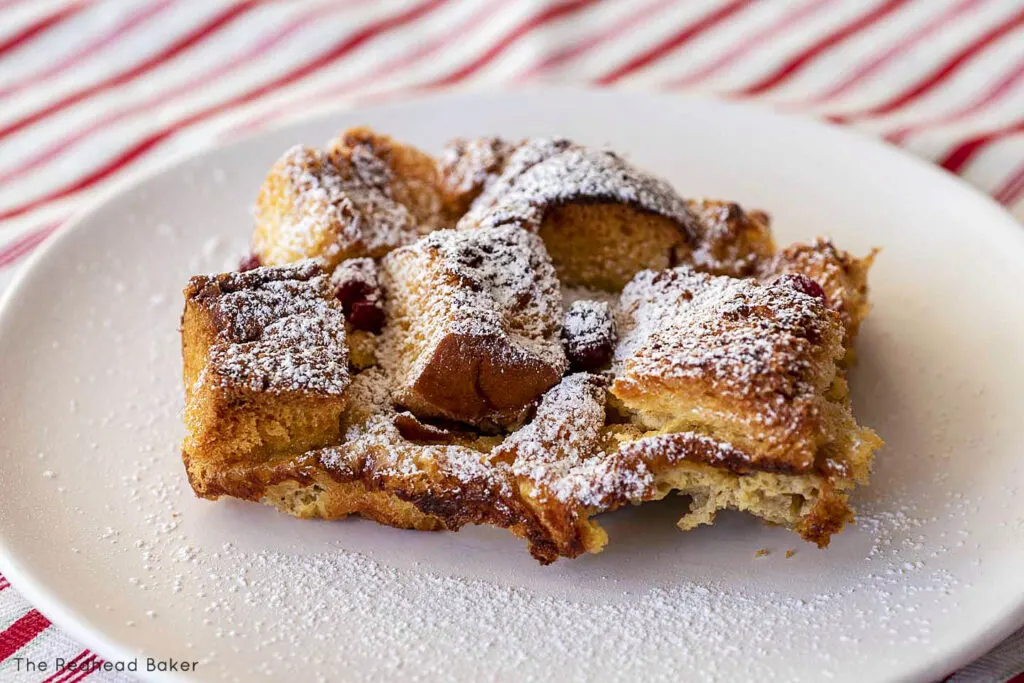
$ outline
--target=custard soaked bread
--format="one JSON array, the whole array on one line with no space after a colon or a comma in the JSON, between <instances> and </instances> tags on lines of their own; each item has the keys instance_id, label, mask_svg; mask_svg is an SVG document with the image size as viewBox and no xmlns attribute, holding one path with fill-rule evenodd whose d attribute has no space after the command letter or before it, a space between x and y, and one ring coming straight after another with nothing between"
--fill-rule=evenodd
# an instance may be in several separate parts
<instances>
[{"instance_id":1,"label":"custard soaked bread","mask_svg":"<svg viewBox=\"0 0 1024 683\"><path fill-rule=\"evenodd\" d=\"M191 481L198 494L205 491L205 478L215 469L237 465L244 467L281 455L295 454L337 441L341 435L339 422L350 380L344 318L326 277L317 264L307 263L275 269L263 268L247 272L193 277L185 291L186 303L182 321L182 342L186 399L185 420L189 429L183 448Z\"/></svg>"},{"instance_id":2,"label":"custard soaked bread","mask_svg":"<svg viewBox=\"0 0 1024 683\"><path fill-rule=\"evenodd\" d=\"M695 430L711 434L753 455L756 465L779 470L812 468L818 458L844 458L842 439L856 428L837 363L843 356L843 328L836 313L827 308L823 299L803 292L785 279L766 285L754 280L712 276L681 267L672 270L641 272L622 292L618 322L620 341L616 352L611 393L640 426L669 432Z\"/></svg>"},{"instance_id":3,"label":"custard soaked bread","mask_svg":"<svg viewBox=\"0 0 1024 683\"><path fill-rule=\"evenodd\" d=\"M872 452L881 444L874 432L858 426L852 415L846 381L839 365L845 355L844 330L839 315L827 307L824 297L812 293L804 276L784 276L770 283L701 274L687 268L641 273L622 292L618 325L622 338L616 352L611 393L633 422L658 433L624 447L625 452L647 452L666 468L659 472L661 487L682 490L694 498L694 510L683 525L712 520L716 508L743 509L797 529L806 539L824 545L851 515L842 491L867 478Z\"/></svg>"},{"instance_id":4,"label":"custard soaked bread","mask_svg":"<svg viewBox=\"0 0 1024 683\"><path fill-rule=\"evenodd\" d=\"M847 495L867 478L880 439L852 417L846 380L853 339L868 309L866 276L872 257L856 258L822 239L776 251L767 215L724 201L680 198L666 182L639 170L611 151L591 150L560 138L517 141L489 138L453 141L439 160L364 128L341 134L325 151L296 147L276 164L259 194L253 247L259 262L277 267L193 279L187 289L182 331L188 436L182 450L197 495L263 501L295 516L337 519L354 513L389 525L420 530L455 530L466 524L494 524L525 539L541 563L601 550L609 540L594 516L620 507L684 493L681 529L713 521L717 509L741 509L823 546L854 516Z\"/></svg>"},{"instance_id":5,"label":"custard soaked bread","mask_svg":"<svg viewBox=\"0 0 1024 683\"><path fill-rule=\"evenodd\" d=\"M507 143L490 142L482 148L506 151L487 154L463 141L450 150L442 177L450 182L452 176L477 178L465 193L480 192L459 224L460 229L513 224L538 232L546 245L564 284L617 292L640 270L666 268L685 263L736 276L751 274L758 258L770 255L773 248L766 220L761 215L747 216L735 204L707 201L685 202L666 181L637 169L614 152L588 149L557 138L527 140L513 147ZM474 175L470 169L475 160L483 170ZM461 150L462 158L454 162L450 158Z\"/></svg>"},{"instance_id":6,"label":"custard soaked bread","mask_svg":"<svg viewBox=\"0 0 1024 683\"><path fill-rule=\"evenodd\" d=\"M397 401L419 416L446 418L482 427L505 426L519 422L538 397L561 377L568 365L559 338L561 327L561 298L553 267L539 237L517 227L506 226L485 232L439 231L410 246L392 252L383 260L383 281L387 318L381 353L382 366L394 380Z\"/></svg>"},{"instance_id":7,"label":"custard soaked bread","mask_svg":"<svg viewBox=\"0 0 1024 683\"><path fill-rule=\"evenodd\" d=\"M344 133L330 143L327 151L301 146L292 147L272 167L259 193L255 208L256 226L252 240L253 251L263 265L281 265L308 258L320 258L326 267L332 267L344 259L368 256L376 258L441 226L445 220L434 160L425 153L362 127Z\"/></svg>"}]
</instances>

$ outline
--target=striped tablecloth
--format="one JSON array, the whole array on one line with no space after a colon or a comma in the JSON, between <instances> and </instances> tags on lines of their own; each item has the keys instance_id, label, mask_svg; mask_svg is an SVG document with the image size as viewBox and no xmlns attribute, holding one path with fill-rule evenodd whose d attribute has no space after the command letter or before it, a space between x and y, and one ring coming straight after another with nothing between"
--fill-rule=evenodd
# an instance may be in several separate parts
<instances>
[{"instance_id":1,"label":"striped tablecloth","mask_svg":"<svg viewBox=\"0 0 1024 683\"><path fill-rule=\"evenodd\" d=\"M110 0L103 2L0 0L0 290L7 286L26 256L81 206L122 178L178 154L344 104L454 86L495 86L544 82L569 82L715 94L823 117L882 137L956 173L1024 219L1024 2L1020 0L414 0L264 3L197 0ZM0 578L0 681L124 681L116 675L90 671L99 658L64 635ZM1024 630L988 656L950 677L954 681L1005 681L1024 670ZM86 670L31 675L15 671L15 658L75 661Z\"/></svg>"}]
</instances>

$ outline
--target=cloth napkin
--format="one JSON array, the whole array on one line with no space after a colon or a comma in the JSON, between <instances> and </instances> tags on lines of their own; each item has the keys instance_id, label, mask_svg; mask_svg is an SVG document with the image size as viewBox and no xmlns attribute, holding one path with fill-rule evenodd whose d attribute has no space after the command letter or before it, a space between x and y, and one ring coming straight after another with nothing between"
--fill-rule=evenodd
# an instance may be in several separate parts
<instances>
[{"instance_id":1,"label":"cloth napkin","mask_svg":"<svg viewBox=\"0 0 1024 683\"><path fill-rule=\"evenodd\" d=\"M194 0L110 0L103 2L0 0L0 292L30 253L78 209L128 175L153 167L164 159L339 106L456 86L504 87L550 82L645 88L756 101L775 108L820 117L879 136L955 173L1024 219L1024 5L1018 0L414 0L267 3ZM99 656L78 645L28 604L0 576L0 681L128 681L124 676L94 671ZM1024 680L1024 630L981 659L949 677L957 683ZM16 669L17 658L74 661L77 670L29 674Z\"/></svg>"}]
</instances>

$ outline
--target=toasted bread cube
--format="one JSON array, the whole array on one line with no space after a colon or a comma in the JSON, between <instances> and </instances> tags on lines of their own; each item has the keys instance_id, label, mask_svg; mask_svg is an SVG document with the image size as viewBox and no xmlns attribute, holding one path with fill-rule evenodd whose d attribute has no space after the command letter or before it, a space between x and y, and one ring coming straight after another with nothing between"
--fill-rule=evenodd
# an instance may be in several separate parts
<instances>
[{"instance_id":1,"label":"toasted bread cube","mask_svg":"<svg viewBox=\"0 0 1024 683\"><path fill-rule=\"evenodd\" d=\"M757 468L791 472L807 472L827 458L844 461L853 445L847 437L859 430L851 415L846 384L836 367L843 354L843 329L837 314L826 307L822 299L805 293L785 282L761 284L754 280L712 276L681 267L672 270L640 273L622 292L618 324L621 339L613 364L615 379L610 391L639 424L666 432L702 431L752 454Z\"/></svg>"},{"instance_id":2,"label":"toasted bread cube","mask_svg":"<svg viewBox=\"0 0 1024 683\"><path fill-rule=\"evenodd\" d=\"M762 279L770 280L777 276L788 273L803 275L816 282L824 292L829 306L838 313L843 322L846 332L845 344L849 349L856 337L861 323L869 311L867 275L877 251L873 251L863 258L858 258L843 250L838 249L829 238L818 238L809 243L796 243L785 248L773 259L765 264L761 273Z\"/></svg>"},{"instance_id":3,"label":"toasted bread cube","mask_svg":"<svg viewBox=\"0 0 1024 683\"><path fill-rule=\"evenodd\" d=\"M474 202L471 210L460 220L459 229L490 228L511 223L538 233L542 237L563 284L609 290L620 290L635 273L646 268L664 268L673 265L673 255L695 237L693 222L683 201L666 182L638 170L612 152L587 149L563 139L532 139L521 144L508 158L501 173Z\"/></svg>"},{"instance_id":4,"label":"toasted bread cube","mask_svg":"<svg viewBox=\"0 0 1024 683\"><path fill-rule=\"evenodd\" d=\"M457 219L466 213L475 199L493 182L500 176L509 157L518 145L497 137L488 136L468 139L458 138L448 142L437 161L437 166L442 199L448 213Z\"/></svg>"},{"instance_id":5,"label":"toasted bread cube","mask_svg":"<svg viewBox=\"0 0 1024 683\"><path fill-rule=\"evenodd\" d=\"M452 141L442 157L441 180L446 199L457 211L470 200L473 204L458 226L463 229L513 223L537 232L543 239L562 281L567 285L619 292L641 269L661 270L683 264L716 274L747 276L775 252L767 216L759 211L744 212L737 204L712 200L682 200L666 182L637 169L612 152L587 149L563 139L532 139L516 145L494 138Z\"/></svg>"},{"instance_id":6,"label":"toasted bread cube","mask_svg":"<svg viewBox=\"0 0 1024 683\"><path fill-rule=\"evenodd\" d=\"M425 234L445 226L447 222L436 161L434 157L410 145L403 144L386 135L377 133L365 126L346 130L327 145L327 153L347 184L358 180L368 186L379 188L383 194L405 209L412 217L414 235L404 234L397 240L384 240L389 244L406 244ZM366 213L372 215L376 207L371 205ZM375 257L382 253L370 253Z\"/></svg>"},{"instance_id":7,"label":"toasted bread cube","mask_svg":"<svg viewBox=\"0 0 1024 683\"><path fill-rule=\"evenodd\" d=\"M348 258L368 257L379 258L396 247L413 242L422 235L441 226L443 221L442 206L434 160L426 154L365 129L353 129L334 139L326 152L305 146L293 147L273 166L260 190L255 209L256 224L252 242L253 251L264 265L275 266L318 257L329 269Z\"/></svg>"},{"instance_id":8,"label":"toasted bread cube","mask_svg":"<svg viewBox=\"0 0 1024 683\"><path fill-rule=\"evenodd\" d=\"M185 291L186 302L182 325L187 437L182 448L196 492L203 494L203 480L217 469L239 463L258 463L336 442L340 435L340 416L345 403L344 392L350 381L344 317L331 292L328 278L314 263L280 268L260 268L249 272L193 277Z\"/></svg>"},{"instance_id":9,"label":"toasted bread cube","mask_svg":"<svg viewBox=\"0 0 1024 683\"><path fill-rule=\"evenodd\" d=\"M770 228L770 218L764 213L757 210L744 211L737 203L709 199L693 199L685 202L695 221L698 237L690 250L682 250L676 253L674 265L689 265L702 272L739 277L754 275L759 267L774 255L775 247Z\"/></svg>"},{"instance_id":10,"label":"toasted bread cube","mask_svg":"<svg viewBox=\"0 0 1024 683\"><path fill-rule=\"evenodd\" d=\"M329 265L354 256L361 256L366 249L359 221L362 216L345 191L340 174L323 151L303 146L295 146L288 150L272 167L259 192L255 209L255 230L252 240L253 252L264 266L278 266L310 258L319 258Z\"/></svg>"},{"instance_id":11,"label":"toasted bread cube","mask_svg":"<svg viewBox=\"0 0 1024 683\"><path fill-rule=\"evenodd\" d=\"M386 324L378 360L395 381L397 401L419 417L440 417L484 427L512 424L520 420L533 401L560 378L567 364L559 339L561 323L560 292L555 272L539 238L520 228L504 227L489 231L440 231L388 255L382 262L382 283L385 293Z\"/></svg>"}]
</instances>

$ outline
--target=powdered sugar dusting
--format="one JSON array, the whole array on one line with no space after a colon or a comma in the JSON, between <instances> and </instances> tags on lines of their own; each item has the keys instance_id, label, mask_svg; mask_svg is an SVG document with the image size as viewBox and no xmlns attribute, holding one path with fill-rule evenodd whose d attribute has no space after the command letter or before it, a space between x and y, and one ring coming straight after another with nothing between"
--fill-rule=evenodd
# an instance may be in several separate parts
<instances>
[{"instance_id":1,"label":"powdered sugar dusting","mask_svg":"<svg viewBox=\"0 0 1024 683\"><path fill-rule=\"evenodd\" d=\"M386 332L380 356L381 363L399 378L416 377L433 358L433 349L451 334L492 341L494 361L501 363L500 353L525 353L561 374L567 362L558 339L561 322L561 300L555 271L538 236L509 225L487 233L446 230L434 232L419 242L389 255L384 261L383 282L389 307L408 302L418 310L403 313L403 322L412 328L408 336L424 341L416 348L422 352L410 358L405 336Z\"/></svg>"},{"instance_id":2,"label":"powdered sugar dusting","mask_svg":"<svg viewBox=\"0 0 1024 683\"><path fill-rule=\"evenodd\" d=\"M408 480L399 484L400 490L412 490L429 479L435 482L448 482L448 488L456 489L449 494L458 497L460 487L464 487L467 498L461 502L467 506L470 496L482 496L498 515L506 512L505 504L513 495L507 467L489 461L485 453L460 445L423 445L410 443L402 437L391 418L390 410L372 416L364 423L351 428L346 435L346 442L338 447L323 449L318 456L323 464L336 472L344 472L353 478L366 477L371 479L383 477Z\"/></svg>"},{"instance_id":3,"label":"powdered sugar dusting","mask_svg":"<svg viewBox=\"0 0 1024 683\"><path fill-rule=\"evenodd\" d=\"M621 342L615 352L616 376L656 377L669 381L678 378L700 378L710 381L712 390L740 397L778 393L790 399L813 392L819 379L813 373L812 360L821 354L815 349L823 347L832 359L841 357L839 321L818 300L783 284L761 285L754 281L711 276L683 267L670 270L641 272L623 291L618 319Z\"/></svg>"},{"instance_id":4,"label":"powdered sugar dusting","mask_svg":"<svg viewBox=\"0 0 1024 683\"><path fill-rule=\"evenodd\" d=\"M548 209L554 206L577 202L583 203L606 202L632 205L640 210L661 215L674 221L692 237L696 234L685 203L667 182L636 169L614 152L584 148L562 138L542 139L530 139L518 147L508 160L501 175L481 194L459 224L459 228L486 227L511 224L534 230L538 229Z\"/></svg>"},{"instance_id":5,"label":"powdered sugar dusting","mask_svg":"<svg viewBox=\"0 0 1024 683\"><path fill-rule=\"evenodd\" d=\"M208 367L214 371L220 380L232 385L243 385L254 391L300 391L336 395L340 395L348 385L348 349L345 339L345 321L340 311L328 309L314 314L302 314L285 317L267 326L258 341L236 344L224 344L211 347Z\"/></svg>"},{"instance_id":6,"label":"powdered sugar dusting","mask_svg":"<svg viewBox=\"0 0 1024 683\"><path fill-rule=\"evenodd\" d=\"M595 369L605 364L611 358L617 338L614 319L611 307L606 301L578 300L568 306L563 322L562 335L568 358L577 365Z\"/></svg>"},{"instance_id":7,"label":"powdered sugar dusting","mask_svg":"<svg viewBox=\"0 0 1024 683\"><path fill-rule=\"evenodd\" d=\"M606 507L612 499L639 498L654 480L642 463L638 468L616 468L616 459L607 455L603 448L606 397L603 380L596 375L578 373L570 375L543 396L533 421L510 436L496 451L514 455L513 470L517 476L528 479L535 487L533 495L543 502L550 496L559 501L594 509Z\"/></svg>"},{"instance_id":8,"label":"powdered sugar dusting","mask_svg":"<svg viewBox=\"0 0 1024 683\"><path fill-rule=\"evenodd\" d=\"M948 601L948 593L963 588L958 580L914 549L925 523L905 510L879 512L862 520L876 541L845 587L821 589L809 574L804 589L745 589L728 580L685 577L689 570L636 581L617 573L590 576L578 589L544 589L540 577L531 585L515 586L497 578L475 578L417 563L394 563L338 545L324 552L305 553L292 550L250 550L233 542L195 547L153 524L141 543L110 546L111 551L139 557L145 568L126 585L147 612L166 598L198 604L182 617L172 615L205 670L228 682L248 679L216 668L222 653L240 647L250 654L251 674L275 678L298 670L311 680L333 680L342 665L349 681L393 679L413 673L419 681L441 681L456 676L476 680L560 680L568 678L627 680L638 671L654 677L709 680L793 680L807 676L805 663L794 665L794 650L813 661L816 678L841 676L843 663L864 656L894 660L907 642L926 647L932 639L932 626L924 612ZM780 551L758 561L748 552L749 573L803 576L810 571L802 554L787 560ZM844 624L839 644L833 633L836 622ZM326 643L344 643L344 647L321 648Z\"/></svg>"},{"instance_id":9,"label":"powdered sugar dusting","mask_svg":"<svg viewBox=\"0 0 1024 683\"><path fill-rule=\"evenodd\" d=\"M367 253L378 256L381 249L391 249L403 244L408 244L419 237L415 219L407 207L395 200L391 190L393 174L386 162L375 154L374 149L369 145L358 144L353 147L340 149L335 145L330 156L342 178L341 190L358 212L356 224L360 232L360 239Z\"/></svg>"},{"instance_id":10,"label":"powdered sugar dusting","mask_svg":"<svg viewBox=\"0 0 1024 683\"><path fill-rule=\"evenodd\" d=\"M355 243L361 235L354 220L354 207L344 191L342 179L323 151L300 145L296 145L285 152L272 171L272 176L276 172L280 179L282 199L271 196L268 188L266 201L262 195L254 210L257 225L263 223L276 225L275 238L282 247L295 254L316 254L318 242L330 240L323 254L329 256L339 252L343 243Z\"/></svg>"},{"instance_id":11,"label":"powdered sugar dusting","mask_svg":"<svg viewBox=\"0 0 1024 683\"><path fill-rule=\"evenodd\" d=\"M611 317L610 308L607 302L580 300L570 305L565 318L564 331L569 338L579 340L580 344L591 345L611 343L614 338L614 329L611 323Z\"/></svg>"},{"instance_id":12,"label":"powdered sugar dusting","mask_svg":"<svg viewBox=\"0 0 1024 683\"><path fill-rule=\"evenodd\" d=\"M470 334L485 334L504 329L516 335L516 342L526 347L550 364L561 364L560 352L549 342L552 332L557 332L560 306L559 284L542 243L537 237L515 228L506 228L484 236L480 234L466 234L449 231L434 233L424 241L423 249L436 252L442 267L465 286L458 289L451 303ZM490 330L486 321L495 315L497 324Z\"/></svg>"},{"instance_id":13,"label":"powdered sugar dusting","mask_svg":"<svg viewBox=\"0 0 1024 683\"><path fill-rule=\"evenodd\" d=\"M693 432L676 432L674 433L649 436L624 444L617 455L625 460L634 460L643 463L661 459L667 465L672 465L678 462L689 460L724 469L735 470L750 466L753 461L750 455L729 443L713 439L706 435Z\"/></svg>"},{"instance_id":14,"label":"powdered sugar dusting","mask_svg":"<svg viewBox=\"0 0 1024 683\"><path fill-rule=\"evenodd\" d=\"M254 244L258 252L266 248L283 251L286 255L319 256L332 259L338 256L380 255L384 251L415 240L418 236L414 219L407 208L393 199L390 190L391 172L384 163L360 147L348 158L335 158L322 150L298 145L288 150L276 164L262 191L255 210L257 226L266 226L273 236L273 243L264 243L265 237L258 228Z\"/></svg>"},{"instance_id":15,"label":"powdered sugar dusting","mask_svg":"<svg viewBox=\"0 0 1024 683\"><path fill-rule=\"evenodd\" d=\"M455 139L446 145L438 160L438 167L444 191L456 201L456 209L464 211L475 197L498 177L515 145L496 137L480 137L471 139Z\"/></svg>"},{"instance_id":16,"label":"powdered sugar dusting","mask_svg":"<svg viewBox=\"0 0 1024 683\"><path fill-rule=\"evenodd\" d=\"M208 307L219 330L217 342L209 350L209 361L201 376L204 381L214 381L229 386L244 386L253 391L314 391L339 396L349 384L348 361L344 316L333 296L329 280L316 264L307 262L293 266L257 269L243 273L229 273L213 277L200 276L190 281L189 292L196 305Z\"/></svg>"}]
</instances>

